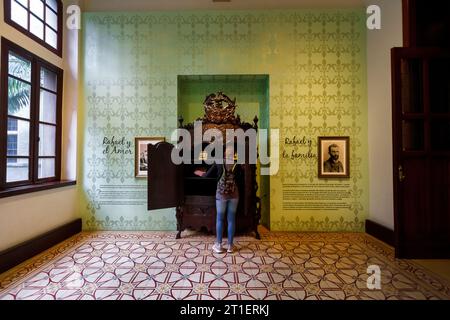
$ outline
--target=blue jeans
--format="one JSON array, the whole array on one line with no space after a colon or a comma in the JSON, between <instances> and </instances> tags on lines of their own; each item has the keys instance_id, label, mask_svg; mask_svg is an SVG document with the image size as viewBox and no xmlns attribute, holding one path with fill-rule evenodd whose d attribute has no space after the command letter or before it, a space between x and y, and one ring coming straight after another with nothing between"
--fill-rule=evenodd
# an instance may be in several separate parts
<instances>
[{"instance_id":1,"label":"blue jeans","mask_svg":"<svg viewBox=\"0 0 450 320\"><path fill-rule=\"evenodd\" d=\"M216 238L217 236L216 243L222 243L222 239L224 224L225 212L227 216L228 230L228 244L232 246L235 230L235 222L236 212L238 204L239 198L234 198L236 199L220 200L216 199L216 208L217 212L216 223Z\"/></svg>"}]
</instances>

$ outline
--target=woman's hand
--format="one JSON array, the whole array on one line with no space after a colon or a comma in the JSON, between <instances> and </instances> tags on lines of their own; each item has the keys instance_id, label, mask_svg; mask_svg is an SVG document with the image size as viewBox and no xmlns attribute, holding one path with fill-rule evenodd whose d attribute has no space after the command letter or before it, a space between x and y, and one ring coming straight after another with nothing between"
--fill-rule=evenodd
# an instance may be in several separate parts
<instances>
[{"instance_id":1,"label":"woman's hand","mask_svg":"<svg viewBox=\"0 0 450 320\"><path fill-rule=\"evenodd\" d=\"M202 177L206 172L202 170L195 170L194 173L196 175Z\"/></svg>"}]
</instances>

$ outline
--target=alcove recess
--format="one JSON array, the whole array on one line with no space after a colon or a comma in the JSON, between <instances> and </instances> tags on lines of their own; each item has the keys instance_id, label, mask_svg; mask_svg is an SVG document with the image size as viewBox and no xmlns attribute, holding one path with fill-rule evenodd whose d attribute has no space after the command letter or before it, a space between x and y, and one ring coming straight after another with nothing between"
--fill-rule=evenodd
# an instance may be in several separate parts
<instances>
[{"instance_id":1,"label":"alcove recess","mask_svg":"<svg viewBox=\"0 0 450 320\"><path fill-rule=\"evenodd\" d=\"M231 98L236 98L237 107L236 114L240 116L241 120L247 122L251 123L256 114L259 119L258 125L260 129L269 129L269 75L221 75L179 75L177 78L178 98L177 118L182 117L184 124L193 122L204 115L204 111L202 103L209 94L219 92L223 92ZM260 176L260 168L258 163L257 172L257 182L259 187L256 195L261 198L261 224L268 228L270 225L270 176Z\"/></svg>"}]
</instances>

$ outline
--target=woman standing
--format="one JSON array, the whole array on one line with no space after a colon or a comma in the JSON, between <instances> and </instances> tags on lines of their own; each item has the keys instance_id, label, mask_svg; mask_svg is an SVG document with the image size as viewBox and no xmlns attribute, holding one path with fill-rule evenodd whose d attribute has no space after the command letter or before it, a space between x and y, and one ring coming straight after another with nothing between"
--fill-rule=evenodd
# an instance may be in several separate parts
<instances>
[{"instance_id":1,"label":"woman standing","mask_svg":"<svg viewBox=\"0 0 450 320\"><path fill-rule=\"evenodd\" d=\"M215 164L206 172L197 169L194 173L199 176L206 177L210 177L215 175L219 177L216 192L216 209L217 213L216 220L216 241L213 247L213 251L217 253L223 253L225 252L232 253L236 250L233 242L235 231L235 224L237 207L239 202L239 192L236 180L236 174L240 167L234 162L234 152L233 148L226 148L225 153L225 160L223 164ZM223 248L222 243L222 238L224 227L225 216L226 214L228 227L227 234L227 249Z\"/></svg>"}]
</instances>

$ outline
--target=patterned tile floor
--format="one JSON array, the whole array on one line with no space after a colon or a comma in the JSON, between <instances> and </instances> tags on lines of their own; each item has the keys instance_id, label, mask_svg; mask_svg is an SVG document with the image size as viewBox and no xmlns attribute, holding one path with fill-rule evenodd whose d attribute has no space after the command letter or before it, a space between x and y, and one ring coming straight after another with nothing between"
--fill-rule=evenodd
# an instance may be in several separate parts
<instances>
[{"instance_id":1,"label":"patterned tile floor","mask_svg":"<svg viewBox=\"0 0 450 320\"><path fill-rule=\"evenodd\" d=\"M320 300L331 299L422 299L450 300L450 282L413 262L394 259L392 248L365 234L341 233L262 233L262 241L246 236L237 237L236 244L239 250L232 254L212 254L213 236L192 233L183 235L182 240L175 240L175 232L83 232L12 269L0 276L0 300L19 299L71 299L228 299L239 300L268 299ZM367 285L367 269L369 265L378 265L381 269L381 290L368 290Z\"/></svg>"}]
</instances>

